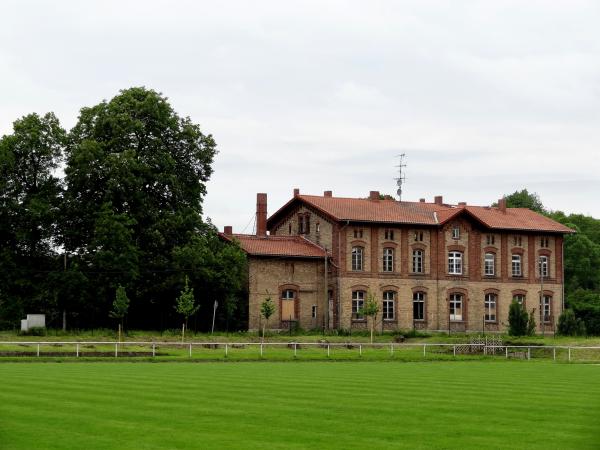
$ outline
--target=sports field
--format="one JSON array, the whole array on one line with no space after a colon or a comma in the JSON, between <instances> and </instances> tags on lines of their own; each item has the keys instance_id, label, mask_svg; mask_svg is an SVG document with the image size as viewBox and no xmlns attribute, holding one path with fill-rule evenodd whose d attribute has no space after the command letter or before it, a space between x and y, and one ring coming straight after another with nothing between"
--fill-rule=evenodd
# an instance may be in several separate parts
<instances>
[{"instance_id":1,"label":"sports field","mask_svg":"<svg viewBox=\"0 0 600 450\"><path fill-rule=\"evenodd\" d=\"M234 448L252 449L303 448L327 449L334 448L561 448L600 449L600 366L518 361L465 361L461 362L370 362L120 363L0 363L0 449L147 449Z\"/></svg>"}]
</instances>

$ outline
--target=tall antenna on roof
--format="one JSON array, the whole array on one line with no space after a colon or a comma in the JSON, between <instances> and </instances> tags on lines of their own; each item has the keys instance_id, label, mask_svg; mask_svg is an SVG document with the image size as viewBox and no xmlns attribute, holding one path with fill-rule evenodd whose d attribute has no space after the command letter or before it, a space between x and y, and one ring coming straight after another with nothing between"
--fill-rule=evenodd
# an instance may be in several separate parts
<instances>
[{"instance_id":1,"label":"tall antenna on roof","mask_svg":"<svg viewBox=\"0 0 600 450\"><path fill-rule=\"evenodd\" d=\"M398 200L401 201L402 197L402 186L405 181L405 174L403 173L403 169L407 166L404 162L404 161L406 157L405 153L396 156L399 158L399 164L394 167L398 168L399 175L395 179L397 183L398 188L397 190Z\"/></svg>"}]
</instances>

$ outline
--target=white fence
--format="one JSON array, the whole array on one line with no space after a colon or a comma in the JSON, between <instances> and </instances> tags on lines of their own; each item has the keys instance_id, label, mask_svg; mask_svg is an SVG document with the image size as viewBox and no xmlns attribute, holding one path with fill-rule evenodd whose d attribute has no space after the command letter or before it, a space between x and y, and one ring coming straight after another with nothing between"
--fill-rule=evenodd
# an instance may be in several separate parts
<instances>
[{"instance_id":1,"label":"white fence","mask_svg":"<svg viewBox=\"0 0 600 450\"><path fill-rule=\"evenodd\" d=\"M275 357L297 357L309 349L313 350L312 356L332 357L332 353L338 356L355 357L362 358L366 350L370 352L368 356L387 359L403 355L414 358L418 356L433 359L437 357L455 357L463 355L526 359L548 359L572 362L579 361L600 361L600 346L554 346L508 345L428 343L407 343L305 342L145 342L129 341L125 342L103 341L0 341L0 361L5 357L120 357L149 357L158 358L166 356L175 357L193 357L215 359L226 358L244 353L245 357L266 357L272 349L283 349Z\"/></svg>"}]
</instances>

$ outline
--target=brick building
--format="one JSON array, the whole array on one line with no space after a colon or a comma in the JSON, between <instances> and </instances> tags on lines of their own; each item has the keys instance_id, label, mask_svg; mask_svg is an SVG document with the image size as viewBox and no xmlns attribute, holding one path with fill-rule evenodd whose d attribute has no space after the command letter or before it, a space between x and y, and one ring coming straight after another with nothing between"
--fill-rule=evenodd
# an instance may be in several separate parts
<instances>
[{"instance_id":1,"label":"brick building","mask_svg":"<svg viewBox=\"0 0 600 450\"><path fill-rule=\"evenodd\" d=\"M509 305L514 300L522 302L528 311L535 310L539 330L553 330L563 307L563 236L573 230L528 209L507 207L503 198L496 207L445 204L441 196L435 197L434 202L411 202L382 199L378 192L372 190L368 198L340 198L325 190L323 196L303 195L295 188L293 198L267 219L267 194L257 194L256 235L233 234L230 226L221 235L226 239L237 239L249 257L249 329L260 327L260 305L267 296L273 299L278 309L268 325L272 328L285 328L294 323L305 329L328 327L350 329L365 328L367 324L361 310L368 296L372 295L380 305L377 327L390 330L414 328L432 330L476 331L501 331L507 327Z\"/></svg>"}]
</instances>

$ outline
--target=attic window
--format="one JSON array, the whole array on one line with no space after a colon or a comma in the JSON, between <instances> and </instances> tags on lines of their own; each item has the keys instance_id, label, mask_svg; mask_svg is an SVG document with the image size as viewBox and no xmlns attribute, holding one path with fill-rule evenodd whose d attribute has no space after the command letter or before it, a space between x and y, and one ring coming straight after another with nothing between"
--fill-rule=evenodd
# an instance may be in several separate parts
<instances>
[{"instance_id":1,"label":"attic window","mask_svg":"<svg viewBox=\"0 0 600 450\"><path fill-rule=\"evenodd\" d=\"M384 233L385 239L386 240L394 240L394 230L386 229Z\"/></svg>"},{"instance_id":2,"label":"attic window","mask_svg":"<svg viewBox=\"0 0 600 450\"><path fill-rule=\"evenodd\" d=\"M454 226L452 229L452 238L455 239L460 239L460 230L459 226Z\"/></svg>"}]
</instances>

